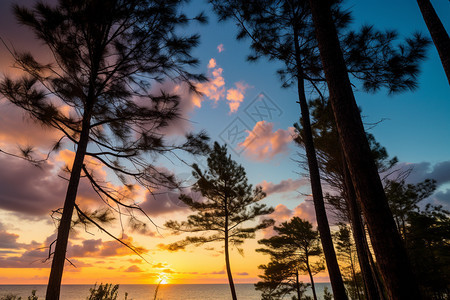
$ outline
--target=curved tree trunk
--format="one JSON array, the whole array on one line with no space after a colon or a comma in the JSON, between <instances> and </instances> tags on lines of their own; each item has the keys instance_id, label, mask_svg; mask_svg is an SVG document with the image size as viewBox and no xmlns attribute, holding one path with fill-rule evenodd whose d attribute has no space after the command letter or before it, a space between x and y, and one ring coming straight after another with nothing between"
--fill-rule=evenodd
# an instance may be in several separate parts
<instances>
[{"instance_id":1,"label":"curved tree trunk","mask_svg":"<svg viewBox=\"0 0 450 300\"><path fill-rule=\"evenodd\" d=\"M350 219L353 236L355 243L360 267L363 279L366 299L371 300L376 300L380 299L377 286L375 282L374 275L370 266L370 263L364 242L366 241L365 237L365 233L361 217L360 209L357 203L355 193L348 169L347 165L343 156L344 183L346 203L349 209Z\"/></svg>"},{"instance_id":2,"label":"curved tree trunk","mask_svg":"<svg viewBox=\"0 0 450 300\"><path fill-rule=\"evenodd\" d=\"M437 50L442 64L448 80L450 85L450 38L432 5L430 0L417 0L417 2L424 20Z\"/></svg>"},{"instance_id":3,"label":"curved tree trunk","mask_svg":"<svg viewBox=\"0 0 450 300\"><path fill-rule=\"evenodd\" d=\"M360 203L367 222L374 250L390 299L421 299L418 285L408 260L406 251L403 245L394 222L375 163L372 156L358 108L354 97L333 19L330 10L330 2L326 0L309 0L321 58L328 85L332 107L340 139L357 197Z\"/></svg>"},{"instance_id":4,"label":"curved tree trunk","mask_svg":"<svg viewBox=\"0 0 450 300\"><path fill-rule=\"evenodd\" d=\"M315 286L312 273L310 268L308 256L306 258L306 263L307 271L309 275L311 284L311 287L313 295L314 300L317 300L316 289L315 291ZM308 255L307 253L306 251L306 255Z\"/></svg>"},{"instance_id":5,"label":"curved tree trunk","mask_svg":"<svg viewBox=\"0 0 450 300\"><path fill-rule=\"evenodd\" d=\"M66 258L66 253L73 212L79 183L85 155L89 138L91 112L87 112L83 119L82 128L72 169L66 194L62 216L58 228L57 238L52 262L51 271L47 288L46 295L46 300L58 300L60 296L60 291L64 265Z\"/></svg>"},{"instance_id":6,"label":"curved tree trunk","mask_svg":"<svg viewBox=\"0 0 450 300\"><path fill-rule=\"evenodd\" d=\"M225 253L225 258L227 274L230 288L233 300L237 300L237 298L234 284L231 271L229 255L228 230L228 217L227 204L225 204L225 243L224 247Z\"/></svg>"},{"instance_id":7,"label":"curved tree trunk","mask_svg":"<svg viewBox=\"0 0 450 300\"><path fill-rule=\"evenodd\" d=\"M334 297L337 300L348 299L346 294L344 285L333 244L325 207L321 185L319 169L313 139L310 121L308 104L306 99L303 78L303 71L301 65L298 33L294 29L294 38L297 69L297 84L299 100L301 111L303 133L303 137L308 164L312 193L319 233L329 275Z\"/></svg>"}]
</instances>

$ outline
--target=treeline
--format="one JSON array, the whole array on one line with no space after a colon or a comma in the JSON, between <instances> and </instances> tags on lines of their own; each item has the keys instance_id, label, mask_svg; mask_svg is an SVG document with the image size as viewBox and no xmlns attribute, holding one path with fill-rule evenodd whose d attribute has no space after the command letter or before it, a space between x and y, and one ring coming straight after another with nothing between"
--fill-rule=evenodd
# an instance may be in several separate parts
<instances>
[{"instance_id":1,"label":"treeline","mask_svg":"<svg viewBox=\"0 0 450 300\"><path fill-rule=\"evenodd\" d=\"M430 41L420 34L415 34L400 42L395 31L381 31L372 26L365 26L358 30L350 29L351 12L343 9L341 1L312 0L306 1L267 1L209 0L220 20L233 20L237 25L237 39L250 39L250 62L262 57L281 62L283 67L278 71L283 88L295 87L301 112L295 141L307 152L304 164L308 169L318 228L318 233L306 221L295 218L274 228L278 235L260 242L265 246L258 251L269 254L272 262L261 267L264 273L258 287L265 297L275 298L293 292L301 299L304 288L297 276L306 270L314 287L313 274L327 267L335 299L419 299L430 298L443 299L448 296L448 211L429 205L422 209L418 204L436 189L432 179L416 185L408 185L403 181L382 182L379 174L396 162L387 159L386 151L365 131L350 80L372 93L385 88L390 94L416 89L420 66ZM89 0L73 1L59 0L56 6L38 2L32 10L16 5L14 11L18 21L33 31L53 56L53 63L39 63L32 54L10 50L16 67L25 73L21 78L4 77L0 83L0 92L7 100L26 111L32 119L59 132L61 137L51 148L49 155L68 143L77 148L73 165L67 166L68 186L63 208L56 211L54 216L59 220L57 239L50 245L49 258L52 264L46 299L59 299L60 289L70 229L77 224L96 226L139 255L139 250L109 233L103 226L113 219L112 214L125 212L134 226L143 226L144 222L135 217L134 210L152 222L143 210L128 195L113 190L97 178L90 160L97 161L110 170L130 192L136 183L149 190L163 187L173 189L182 186L174 175L156 166L157 159L183 151L195 155L209 155L206 171L194 164L195 190L207 200L201 202L184 195L179 198L195 212L184 222L167 222L166 226L177 232L211 232L210 236L190 237L170 246L175 248L218 241L224 242L227 272L233 299L237 300L229 260L229 244L239 247L245 239L254 237L256 231L274 225L270 219L253 226L246 222L271 213L272 209L258 203L265 196L261 188L249 185L243 168L233 161L224 147L217 144L210 150L206 133L189 133L180 144L170 144L164 130L179 118L179 94L163 90L157 93L152 89L155 84L169 81L184 85L196 94L196 83L206 81L206 76L191 71L200 62L190 54L198 43L199 35L184 35L182 28L192 22L205 23L204 13L191 17L181 11L185 1L115 0ZM434 41L439 51L445 70L449 60L448 38L428 1L418 1ZM81 178L87 178L107 208L91 212L77 205L77 191ZM342 224L336 233L332 233L327 214L327 205L339 213ZM31 148L22 149L23 157L38 165ZM335 193L324 195L322 188L323 181L333 187ZM322 256L326 261L316 260L310 264L310 258ZM66 114L61 104L71 108L72 114Z\"/></svg>"}]
</instances>

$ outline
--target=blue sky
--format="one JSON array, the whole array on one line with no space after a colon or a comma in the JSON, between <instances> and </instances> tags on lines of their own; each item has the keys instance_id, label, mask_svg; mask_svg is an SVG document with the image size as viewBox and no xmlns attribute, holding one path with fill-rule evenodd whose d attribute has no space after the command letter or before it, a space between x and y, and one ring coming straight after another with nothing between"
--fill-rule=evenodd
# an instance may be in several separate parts
<instances>
[{"instance_id":1,"label":"blue sky","mask_svg":"<svg viewBox=\"0 0 450 300\"><path fill-rule=\"evenodd\" d=\"M298 121L300 113L295 89L282 89L276 73L279 64L262 59L256 63L248 63L245 58L249 54L248 41L235 41L236 28L233 22L219 23L204 0L194 0L187 8L186 13L192 15L203 9L209 17L208 25L197 25L188 30L201 34L201 43L192 54L201 61L198 70L211 78L211 84L204 84L205 97L200 99L184 94L182 107L190 122L183 125L197 131L205 129L213 141L231 142L228 133L238 129L241 139L235 141L229 151L234 159L243 165L252 184L262 184L269 195L266 202L277 207L275 219L281 222L294 215L314 221L312 206L304 201L309 191L308 181L300 175L306 172L292 160L298 158L296 152L301 150L290 141L291 126ZM383 89L375 94L364 93L355 81L355 96L367 124L385 120L370 130L391 156L398 156L400 168L415 167L409 180L414 183L431 177L438 180L439 189L430 201L450 206L450 89L435 48L431 46L428 50L426 60L422 63L418 89L390 96ZM0 269L5 267L0 283L46 282L48 269L42 269L24 264L27 252L50 241L55 229L49 218L49 210L62 206L66 183L56 176L63 162L70 161L73 147L69 145L40 170L22 161L0 155L0 230L0 236L8 237L13 251L0 255ZM396 29L402 39L418 31L428 36L428 32L415 1L352 1L343 2L345 7L353 11L355 29L364 24L374 24L379 29ZM97 273L88 263L102 267L117 265L114 270L105 271L105 278L125 283L149 283L149 278L162 271L155 265L151 268L144 264L133 263L145 272L124 273L128 268L133 257L118 250L114 243L106 242L109 238L97 233L95 237L81 233L68 249L82 249L85 240L101 247L110 247L117 256L102 257L102 262L89 261L79 269L86 267L88 271L68 273L65 283L85 283L88 277L93 283ZM134 233L133 240L149 249L153 260L162 264L183 282L224 282L222 258L218 260L213 254L202 253L202 260L208 260L203 275L184 275L200 266L192 252L168 255L157 249L156 244L163 242L156 234L150 237ZM42 132L40 128L24 122L21 114L0 100L0 148L11 149L19 144L36 143L40 146L51 138L51 134ZM26 4L31 0L13 1L0 1L0 36L20 49L41 50L31 35L17 25L9 11L11 2ZM159 199L161 204L149 203L148 196L140 200L159 226L171 218L184 218L188 212L175 206L164 207L164 201L174 201L168 197ZM250 251L246 261L234 252L233 257L237 271L251 274L236 277L238 282L256 282L259 264L264 263L262 256ZM446 28L450 32L450 6L447 0L433 0L433 4ZM185 178L191 170L183 163L175 161L164 166ZM0 72L12 72L4 47L0 47ZM80 195L93 203L96 196L85 183L80 186ZM257 107L267 115L258 119L253 113ZM255 138L248 135L259 121ZM252 240L248 245L249 251L258 246ZM98 167L99 176L105 176L109 174ZM272 115L262 108L262 104L266 104ZM328 281L326 274L321 274L321 281ZM248 147L237 147L243 141ZM195 162L192 158L182 156L190 162ZM224 46L219 52L218 45ZM261 156L263 150L268 152Z\"/></svg>"}]
</instances>

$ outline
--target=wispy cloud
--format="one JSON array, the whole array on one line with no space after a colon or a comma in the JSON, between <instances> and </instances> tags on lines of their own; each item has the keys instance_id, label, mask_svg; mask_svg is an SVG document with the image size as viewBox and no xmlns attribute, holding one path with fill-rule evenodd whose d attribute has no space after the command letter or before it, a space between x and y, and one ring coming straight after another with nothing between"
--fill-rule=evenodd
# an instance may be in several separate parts
<instances>
[{"instance_id":1,"label":"wispy cloud","mask_svg":"<svg viewBox=\"0 0 450 300\"><path fill-rule=\"evenodd\" d=\"M218 52L220 53L224 51L225 49L223 44L219 44L217 47Z\"/></svg>"}]
</instances>

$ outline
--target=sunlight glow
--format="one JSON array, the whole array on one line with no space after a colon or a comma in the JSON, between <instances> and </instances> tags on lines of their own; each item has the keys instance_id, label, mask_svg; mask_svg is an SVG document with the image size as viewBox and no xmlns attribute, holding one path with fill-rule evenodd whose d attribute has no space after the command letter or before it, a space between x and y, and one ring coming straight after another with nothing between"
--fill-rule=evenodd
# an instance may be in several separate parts
<instances>
[{"instance_id":1,"label":"sunlight glow","mask_svg":"<svg viewBox=\"0 0 450 300\"><path fill-rule=\"evenodd\" d=\"M167 274L163 273L159 274L157 281L157 283L162 285L170 283L168 281L168 279Z\"/></svg>"}]
</instances>

